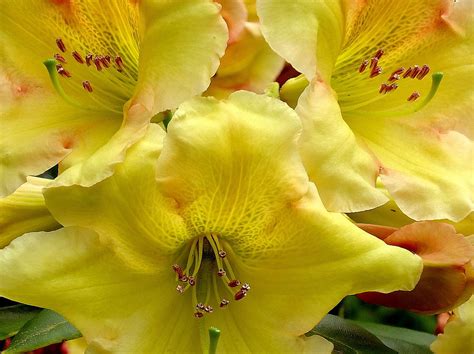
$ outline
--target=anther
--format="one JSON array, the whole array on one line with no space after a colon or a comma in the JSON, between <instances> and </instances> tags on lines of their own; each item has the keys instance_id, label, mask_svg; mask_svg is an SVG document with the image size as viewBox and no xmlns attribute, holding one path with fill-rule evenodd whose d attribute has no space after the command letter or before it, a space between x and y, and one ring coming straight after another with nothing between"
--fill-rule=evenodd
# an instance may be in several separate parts
<instances>
[{"instance_id":1,"label":"anther","mask_svg":"<svg viewBox=\"0 0 474 354\"><path fill-rule=\"evenodd\" d=\"M218 254L220 258L225 258L227 254L224 250L219 250Z\"/></svg>"},{"instance_id":2,"label":"anther","mask_svg":"<svg viewBox=\"0 0 474 354\"><path fill-rule=\"evenodd\" d=\"M236 279L234 279L235 280L231 280L229 283L228 281L228 286L232 288L235 287L236 287L240 285L240 281Z\"/></svg>"},{"instance_id":3,"label":"anther","mask_svg":"<svg viewBox=\"0 0 474 354\"><path fill-rule=\"evenodd\" d=\"M218 276L221 277L222 277L226 275L226 271L223 269L219 269L217 273Z\"/></svg>"},{"instance_id":4,"label":"anther","mask_svg":"<svg viewBox=\"0 0 474 354\"><path fill-rule=\"evenodd\" d=\"M196 306L196 310L204 310L205 308L204 304L202 303L198 303Z\"/></svg>"},{"instance_id":5,"label":"anther","mask_svg":"<svg viewBox=\"0 0 474 354\"><path fill-rule=\"evenodd\" d=\"M82 57L77 51L73 51L72 54L72 55L77 62L81 64L85 63L84 62L84 59Z\"/></svg>"},{"instance_id":6,"label":"anther","mask_svg":"<svg viewBox=\"0 0 474 354\"><path fill-rule=\"evenodd\" d=\"M82 84L83 87L86 91L91 92L93 91L92 87L89 81L85 80L87 81L83 81Z\"/></svg>"},{"instance_id":7,"label":"anther","mask_svg":"<svg viewBox=\"0 0 474 354\"><path fill-rule=\"evenodd\" d=\"M180 278L179 276L179 281L184 282L188 282L189 279L187 275L183 274Z\"/></svg>"},{"instance_id":8,"label":"anther","mask_svg":"<svg viewBox=\"0 0 474 354\"><path fill-rule=\"evenodd\" d=\"M189 276L187 282L188 280L188 282L190 286L194 286L196 283L195 278L193 276Z\"/></svg>"},{"instance_id":9,"label":"anther","mask_svg":"<svg viewBox=\"0 0 474 354\"><path fill-rule=\"evenodd\" d=\"M222 299L219 305L220 307L221 308L226 307L230 302L230 301L226 299Z\"/></svg>"},{"instance_id":10,"label":"anther","mask_svg":"<svg viewBox=\"0 0 474 354\"><path fill-rule=\"evenodd\" d=\"M62 63L67 63L66 59L62 56L59 54L55 54L54 57L56 60Z\"/></svg>"},{"instance_id":11,"label":"anther","mask_svg":"<svg viewBox=\"0 0 474 354\"><path fill-rule=\"evenodd\" d=\"M429 73L430 69L428 65L423 65L423 66L417 76L417 79L421 80Z\"/></svg>"},{"instance_id":12,"label":"anther","mask_svg":"<svg viewBox=\"0 0 474 354\"><path fill-rule=\"evenodd\" d=\"M173 264L175 265L172 265L173 270L175 271L178 276L179 280L180 279L182 278L184 274L182 268L177 264Z\"/></svg>"},{"instance_id":13,"label":"anther","mask_svg":"<svg viewBox=\"0 0 474 354\"><path fill-rule=\"evenodd\" d=\"M420 94L419 93L415 91L416 92L414 92L408 97L407 101L412 102L417 100L420 96Z\"/></svg>"},{"instance_id":14,"label":"anther","mask_svg":"<svg viewBox=\"0 0 474 354\"><path fill-rule=\"evenodd\" d=\"M101 61L99 57L97 56L96 56L93 61L95 65L97 70L100 71L102 70Z\"/></svg>"},{"instance_id":15,"label":"anther","mask_svg":"<svg viewBox=\"0 0 474 354\"><path fill-rule=\"evenodd\" d=\"M110 64L111 60L111 56L109 55L107 55L103 58Z\"/></svg>"},{"instance_id":16,"label":"anther","mask_svg":"<svg viewBox=\"0 0 474 354\"><path fill-rule=\"evenodd\" d=\"M204 307L204 311L208 313L212 313L214 309L213 308L212 306L208 305Z\"/></svg>"},{"instance_id":17,"label":"anther","mask_svg":"<svg viewBox=\"0 0 474 354\"><path fill-rule=\"evenodd\" d=\"M194 317L199 318L201 318L205 315L201 312L198 311L194 313Z\"/></svg>"},{"instance_id":18,"label":"anther","mask_svg":"<svg viewBox=\"0 0 474 354\"><path fill-rule=\"evenodd\" d=\"M178 293L182 294L184 291L184 289L182 285L177 285L176 289Z\"/></svg>"},{"instance_id":19,"label":"anther","mask_svg":"<svg viewBox=\"0 0 474 354\"><path fill-rule=\"evenodd\" d=\"M251 288L249 284L248 283L244 283L241 288L242 291L248 292Z\"/></svg>"},{"instance_id":20,"label":"anther","mask_svg":"<svg viewBox=\"0 0 474 354\"><path fill-rule=\"evenodd\" d=\"M398 80L400 79L400 75L403 73L404 69L405 68L401 67L393 72L390 76L388 80L389 81L393 81Z\"/></svg>"},{"instance_id":21,"label":"anther","mask_svg":"<svg viewBox=\"0 0 474 354\"><path fill-rule=\"evenodd\" d=\"M92 63L93 59L93 55L89 53L90 54L87 54L85 58L87 66L90 66Z\"/></svg>"},{"instance_id":22,"label":"anther","mask_svg":"<svg viewBox=\"0 0 474 354\"><path fill-rule=\"evenodd\" d=\"M370 69L371 67L372 71L376 68L377 68L378 62L378 58L374 57L372 59L371 57Z\"/></svg>"},{"instance_id":23,"label":"anther","mask_svg":"<svg viewBox=\"0 0 474 354\"><path fill-rule=\"evenodd\" d=\"M381 49L379 49L376 53L374 57L375 58L377 58L379 60L384 53L385 52Z\"/></svg>"},{"instance_id":24,"label":"anther","mask_svg":"<svg viewBox=\"0 0 474 354\"><path fill-rule=\"evenodd\" d=\"M116 67L117 65L117 70L120 72L124 71L123 70L123 61L121 57L120 56L116 56L114 62L115 60Z\"/></svg>"},{"instance_id":25,"label":"anther","mask_svg":"<svg viewBox=\"0 0 474 354\"><path fill-rule=\"evenodd\" d=\"M376 77L377 76L382 73L382 68L378 66L376 68L372 69L370 76L370 78Z\"/></svg>"},{"instance_id":26,"label":"anther","mask_svg":"<svg viewBox=\"0 0 474 354\"><path fill-rule=\"evenodd\" d=\"M389 85L388 85L384 83L382 83L380 87L379 92L381 94L385 94L387 91L387 89Z\"/></svg>"},{"instance_id":27,"label":"anther","mask_svg":"<svg viewBox=\"0 0 474 354\"><path fill-rule=\"evenodd\" d=\"M242 290L243 289L239 290L234 296L234 299L237 301L243 299L247 294L247 292Z\"/></svg>"},{"instance_id":28,"label":"anther","mask_svg":"<svg viewBox=\"0 0 474 354\"><path fill-rule=\"evenodd\" d=\"M61 64L57 64L56 67L56 69L58 73L59 74L64 77L69 77L67 78L71 77L71 75L68 71L63 68Z\"/></svg>"},{"instance_id":29,"label":"anther","mask_svg":"<svg viewBox=\"0 0 474 354\"><path fill-rule=\"evenodd\" d=\"M57 38L56 41L56 43L58 47L62 52L66 52L66 45L65 47L64 43L61 38Z\"/></svg>"},{"instance_id":30,"label":"anther","mask_svg":"<svg viewBox=\"0 0 474 354\"><path fill-rule=\"evenodd\" d=\"M103 56L99 56L99 59L104 67L107 68L110 66L109 61L107 61L107 59Z\"/></svg>"},{"instance_id":31,"label":"anther","mask_svg":"<svg viewBox=\"0 0 474 354\"><path fill-rule=\"evenodd\" d=\"M411 72L410 78L414 79L418 74L420 71L420 69L418 65L414 65L412 73Z\"/></svg>"},{"instance_id":32,"label":"anther","mask_svg":"<svg viewBox=\"0 0 474 354\"><path fill-rule=\"evenodd\" d=\"M406 78L411 75L411 74L413 70L410 66L405 73L404 72L403 78Z\"/></svg>"},{"instance_id":33,"label":"anther","mask_svg":"<svg viewBox=\"0 0 474 354\"><path fill-rule=\"evenodd\" d=\"M369 64L369 61L368 60L364 60L360 66L359 69L359 73L363 73Z\"/></svg>"}]
</instances>

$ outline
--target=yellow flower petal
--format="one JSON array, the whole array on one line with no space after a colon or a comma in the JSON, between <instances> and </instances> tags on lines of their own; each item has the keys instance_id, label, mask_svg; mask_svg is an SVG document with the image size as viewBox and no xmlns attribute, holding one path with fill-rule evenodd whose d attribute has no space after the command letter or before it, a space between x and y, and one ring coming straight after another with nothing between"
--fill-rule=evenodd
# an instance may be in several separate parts
<instances>
[{"instance_id":1,"label":"yellow flower petal","mask_svg":"<svg viewBox=\"0 0 474 354\"><path fill-rule=\"evenodd\" d=\"M43 187L47 185L50 181L45 179L30 177L27 182L20 187L12 194L4 198L0 199L0 248L2 248L15 238L27 232L40 231L48 231L60 228L61 226L52 216L46 207L42 191Z\"/></svg>"},{"instance_id":2,"label":"yellow flower petal","mask_svg":"<svg viewBox=\"0 0 474 354\"><path fill-rule=\"evenodd\" d=\"M262 31L265 38L273 49L287 61L297 70L305 75L309 80L313 79L318 71L322 74L323 79L328 80L344 38L344 28L343 11L341 1L313 1L309 0L295 1L258 0L257 5L257 12L262 24Z\"/></svg>"},{"instance_id":3,"label":"yellow flower petal","mask_svg":"<svg viewBox=\"0 0 474 354\"><path fill-rule=\"evenodd\" d=\"M368 152L366 147L359 141L343 119L334 94L329 86L322 81L315 79L300 97L296 110L303 123L303 132L301 138L301 155L310 179L317 185L322 199L327 209L333 211L352 212L370 209L385 203L388 199L383 193L376 189L375 184L379 166L375 158Z\"/></svg>"},{"instance_id":4,"label":"yellow flower petal","mask_svg":"<svg viewBox=\"0 0 474 354\"><path fill-rule=\"evenodd\" d=\"M188 307L176 306L186 299L188 294L183 294L184 299L177 296L173 286L174 278L158 270L151 272L140 272L129 268L120 261L109 248L99 241L98 235L84 228L65 228L51 233L40 232L28 234L18 238L0 252L0 267L2 271L2 280L0 284L0 295L21 302L52 309L60 313L82 332L92 352L128 352L155 353L171 351L182 352L196 352L199 347L198 327L188 319Z\"/></svg>"}]
</instances>

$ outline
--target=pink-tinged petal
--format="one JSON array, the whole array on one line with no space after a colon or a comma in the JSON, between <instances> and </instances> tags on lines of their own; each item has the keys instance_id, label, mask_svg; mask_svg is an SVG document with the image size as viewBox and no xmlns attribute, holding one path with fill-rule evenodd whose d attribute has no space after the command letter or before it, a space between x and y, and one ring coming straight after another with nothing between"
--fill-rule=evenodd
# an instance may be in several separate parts
<instances>
[{"instance_id":1,"label":"pink-tinged petal","mask_svg":"<svg viewBox=\"0 0 474 354\"><path fill-rule=\"evenodd\" d=\"M228 46L225 54L221 60L220 66L216 74L212 79L211 84L204 95L220 98L225 98L233 92L240 90L245 90L258 93L262 93L277 77L284 65L284 60L275 53L268 45L260 33L259 25L254 23L247 23L245 27L236 41Z\"/></svg>"},{"instance_id":2,"label":"pink-tinged petal","mask_svg":"<svg viewBox=\"0 0 474 354\"><path fill-rule=\"evenodd\" d=\"M233 43L238 40L238 38L243 30L247 19L247 9L243 0L214 0L222 6L221 11L222 16L226 22L228 28L229 34L228 45Z\"/></svg>"}]
</instances>

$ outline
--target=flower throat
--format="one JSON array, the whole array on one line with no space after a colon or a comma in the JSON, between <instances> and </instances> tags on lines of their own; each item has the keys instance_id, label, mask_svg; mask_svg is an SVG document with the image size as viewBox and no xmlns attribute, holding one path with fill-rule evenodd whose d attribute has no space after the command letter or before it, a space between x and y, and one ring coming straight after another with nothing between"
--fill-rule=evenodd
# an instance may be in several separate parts
<instances>
[{"instance_id":1,"label":"flower throat","mask_svg":"<svg viewBox=\"0 0 474 354\"><path fill-rule=\"evenodd\" d=\"M218 238L215 234L211 233L208 235L199 237L192 242L190 249L185 269L176 263L172 267L176 275L176 280L178 283L176 289L178 293L182 294L188 290L192 290L192 299L195 317L200 318L209 313L214 312L214 307L210 305L211 293L213 292L219 308L223 309L229 305L231 298L238 301L246 297L250 289L250 285L237 279L229 261L226 251L221 246ZM219 283L222 283L228 294L228 298L219 294Z\"/></svg>"}]
</instances>

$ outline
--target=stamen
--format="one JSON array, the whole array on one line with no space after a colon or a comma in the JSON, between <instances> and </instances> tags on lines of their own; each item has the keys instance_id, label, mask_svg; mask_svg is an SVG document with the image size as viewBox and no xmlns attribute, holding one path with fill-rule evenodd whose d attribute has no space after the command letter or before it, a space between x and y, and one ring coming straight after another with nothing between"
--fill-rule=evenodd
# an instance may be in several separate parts
<instances>
[{"instance_id":1,"label":"stamen","mask_svg":"<svg viewBox=\"0 0 474 354\"><path fill-rule=\"evenodd\" d=\"M423 65L423 66L417 76L417 79L421 80L429 73L430 69L428 65Z\"/></svg>"},{"instance_id":2,"label":"stamen","mask_svg":"<svg viewBox=\"0 0 474 354\"><path fill-rule=\"evenodd\" d=\"M181 295L184 291L184 289L182 285L177 285L176 289Z\"/></svg>"},{"instance_id":3,"label":"stamen","mask_svg":"<svg viewBox=\"0 0 474 354\"><path fill-rule=\"evenodd\" d=\"M92 86L91 86L90 82L86 80L87 81L83 81L82 84L83 88L87 91L91 93L92 92L93 92Z\"/></svg>"},{"instance_id":4,"label":"stamen","mask_svg":"<svg viewBox=\"0 0 474 354\"><path fill-rule=\"evenodd\" d=\"M408 97L407 101L412 102L417 100L420 96L420 94L419 93L415 91L416 92L414 92Z\"/></svg>"},{"instance_id":5,"label":"stamen","mask_svg":"<svg viewBox=\"0 0 474 354\"><path fill-rule=\"evenodd\" d=\"M195 278L193 276L189 276L187 280L190 286L194 286L196 283Z\"/></svg>"},{"instance_id":6,"label":"stamen","mask_svg":"<svg viewBox=\"0 0 474 354\"><path fill-rule=\"evenodd\" d=\"M101 61L99 57L97 56L96 56L93 61L95 65L97 70L100 71L102 70L101 63Z\"/></svg>"},{"instance_id":7,"label":"stamen","mask_svg":"<svg viewBox=\"0 0 474 354\"><path fill-rule=\"evenodd\" d=\"M205 305L204 311L208 313L212 313L213 311L213 307L209 305L207 305L206 307Z\"/></svg>"},{"instance_id":8,"label":"stamen","mask_svg":"<svg viewBox=\"0 0 474 354\"><path fill-rule=\"evenodd\" d=\"M370 79L371 78L375 77L382 73L382 68L378 66L372 70L370 75Z\"/></svg>"},{"instance_id":9,"label":"stamen","mask_svg":"<svg viewBox=\"0 0 474 354\"><path fill-rule=\"evenodd\" d=\"M385 94L387 91L387 89L389 85L388 85L384 83L382 83L380 87L379 92L381 94Z\"/></svg>"},{"instance_id":10,"label":"stamen","mask_svg":"<svg viewBox=\"0 0 474 354\"><path fill-rule=\"evenodd\" d=\"M359 73L363 73L369 64L369 61L368 60L364 60L360 66L359 69Z\"/></svg>"},{"instance_id":11,"label":"stamen","mask_svg":"<svg viewBox=\"0 0 474 354\"><path fill-rule=\"evenodd\" d=\"M66 47L64 43L61 38L57 38L56 41L56 43L58 47L62 52L66 52Z\"/></svg>"},{"instance_id":12,"label":"stamen","mask_svg":"<svg viewBox=\"0 0 474 354\"><path fill-rule=\"evenodd\" d=\"M247 292L242 290L243 289L239 290L234 296L234 299L237 301L243 299L246 295L247 297Z\"/></svg>"},{"instance_id":13,"label":"stamen","mask_svg":"<svg viewBox=\"0 0 474 354\"><path fill-rule=\"evenodd\" d=\"M385 52L381 49L379 49L376 53L374 57L375 58L377 58L379 60L384 53Z\"/></svg>"},{"instance_id":14,"label":"stamen","mask_svg":"<svg viewBox=\"0 0 474 354\"><path fill-rule=\"evenodd\" d=\"M374 56L371 60L370 69L371 67L372 71L377 67L378 63L378 61L379 59L375 57Z\"/></svg>"},{"instance_id":15,"label":"stamen","mask_svg":"<svg viewBox=\"0 0 474 354\"><path fill-rule=\"evenodd\" d=\"M87 66L90 66L92 64L93 60L93 55L89 53L90 54L87 54L85 58Z\"/></svg>"},{"instance_id":16,"label":"stamen","mask_svg":"<svg viewBox=\"0 0 474 354\"><path fill-rule=\"evenodd\" d=\"M221 268L221 269L218 270L217 275L220 277L222 277L226 275L226 274L225 270Z\"/></svg>"},{"instance_id":17,"label":"stamen","mask_svg":"<svg viewBox=\"0 0 474 354\"><path fill-rule=\"evenodd\" d=\"M122 58L120 56L116 56L114 62L115 60L116 67L119 72L122 72L123 70L124 65L123 62Z\"/></svg>"},{"instance_id":18,"label":"stamen","mask_svg":"<svg viewBox=\"0 0 474 354\"><path fill-rule=\"evenodd\" d=\"M225 258L227 254L226 253L224 250L219 250L218 255L220 256L218 257Z\"/></svg>"},{"instance_id":19,"label":"stamen","mask_svg":"<svg viewBox=\"0 0 474 354\"><path fill-rule=\"evenodd\" d=\"M55 54L54 57L56 60L60 62L65 64L67 63L65 58L59 54Z\"/></svg>"},{"instance_id":20,"label":"stamen","mask_svg":"<svg viewBox=\"0 0 474 354\"><path fill-rule=\"evenodd\" d=\"M400 79L401 77L400 75L403 73L404 69L405 68L402 68L395 70L390 76L388 80L390 82L395 81Z\"/></svg>"},{"instance_id":21,"label":"stamen","mask_svg":"<svg viewBox=\"0 0 474 354\"><path fill-rule=\"evenodd\" d=\"M74 51L73 50L72 55L77 62L81 64L84 64L84 60L80 54L76 51Z\"/></svg>"},{"instance_id":22,"label":"stamen","mask_svg":"<svg viewBox=\"0 0 474 354\"><path fill-rule=\"evenodd\" d=\"M410 66L403 76L403 78L408 78L406 77L410 76L413 70Z\"/></svg>"},{"instance_id":23,"label":"stamen","mask_svg":"<svg viewBox=\"0 0 474 354\"><path fill-rule=\"evenodd\" d=\"M230 283L229 281L227 285L232 288L236 287L240 285L240 281L236 279L233 280L230 281Z\"/></svg>"},{"instance_id":24,"label":"stamen","mask_svg":"<svg viewBox=\"0 0 474 354\"><path fill-rule=\"evenodd\" d=\"M198 311L194 313L194 316L197 318L201 318L205 315L201 312Z\"/></svg>"},{"instance_id":25,"label":"stamen","mask_svg":"<svg viewBox=\"0 0 474 354\"><path fill-rule=\"evenodd\" d=\"M110 65L106 58L103 56L99 56L99 59L104 67L107 68L109 68Z\"/></svg>"},{"instance_id":26,"label":"stamen","mask_svg":"<svg viewBox=\"0 0 474 354\"><path fill-rule=\"evenodd\" d=\"M219 306L220 306L220 308L226 307L230 302L230 301L226 299L222 299Z\"/></svg>"},{"instance_id":27,"label":"stamen","mask_svg":"<svg viewBox=\"0 0 474 354\"><path fill-rule=\"evenodd\" d=\"M418 74L420 71L420 69L418 65L414 65L412 73L411 72L410 78L414 79Z\"/></svg>"},{"instance_id":28,"label":"stamen","mask_svg":"<svg viewBox=\"0 0 474 354\"><path fill-rule=\"evenodd\" d=\"M71 77L71 74L66 70L64 68L61 64L57 64L56 67L57 72L62 76L67 78Z\"/></svg>"}]
</instances>

